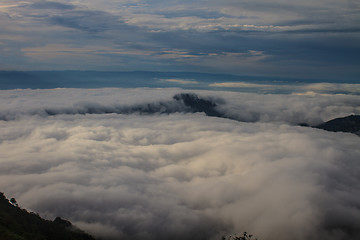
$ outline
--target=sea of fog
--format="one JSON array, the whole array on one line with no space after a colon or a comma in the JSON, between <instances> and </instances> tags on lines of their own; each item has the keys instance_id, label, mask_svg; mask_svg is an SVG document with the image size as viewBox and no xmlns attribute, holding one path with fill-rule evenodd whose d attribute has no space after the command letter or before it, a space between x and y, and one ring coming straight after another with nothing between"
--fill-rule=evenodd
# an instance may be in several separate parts
<instances>
[{"instance_id":1,"label":"sea of fog","mask_svg":"<svg viewBox=\"0 0 360 240\"><path fill-rule=\"evenodd\" d=\"M47 87L7 87L3 84L0 91L0 191L16 199L20 206L49 219L59 216L69 220L78 227L102 239L147 240L178 239L199 239L220 240L222 236L247 231L261 240L317 240L360 239L360 137L352 133L333 132L298 126L299 122L314 125L336 118L360 113L359 85L354 83L323 83L279 84L235 81L209 81L206 89L196 88L196 79L167 77L156 79L164 85L142 88L126 87L117 88L69 87L63 88ZM182 93L188 94L201 104L209 103L216 111L215 117L185 105L183 99L175 97Z\"/></svg>"}]
</instances>

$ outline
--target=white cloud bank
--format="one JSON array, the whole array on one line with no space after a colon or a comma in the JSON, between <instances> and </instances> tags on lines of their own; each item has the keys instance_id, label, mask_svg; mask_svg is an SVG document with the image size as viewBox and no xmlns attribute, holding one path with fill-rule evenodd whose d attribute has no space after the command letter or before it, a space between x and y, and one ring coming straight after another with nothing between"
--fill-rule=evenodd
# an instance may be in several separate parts
<instances>
[{"instance_id":1,"label":"white cloud bank","mask_svg":"<svg viewBox=\"0 0 360 240\"><path fill-rule=\"evenodd\" d=\"M119 89L103 89L91 90L59 89L55 90L23 90L1 91L0 113L18 116L11 121L0 121L0 190L10 197L15 197L21 206L39 213L48 218L59 216L66 218L94 235L117 239L221 239L222 234L246 231L256 235L260 239L295 239L355 239L360 237L360 214L359 137L351 134L326 132L322 130L289 125L296 119L316 122L336 115L359 114L359 96L324 96L260 95L253 94L210 92L197 92L203 96L223 97L224 103L220 107L225 113L240 117L250 117L257 115L258 122L242 122L206 116L200 113L185 113L144 115L140 114L98 114L45 116L30 114L45 108L76 108L82 104L113 105L127 105L168 100L181 90Z\"/></svg>"},{"instance_id":2,"label":"white cloud bank","mask_svg":"<svg viewBox=\"0 0 360 240\"><path fill-rule=\"evenodd\" d=\"M210 87L225 88L251 88L256 89L259 91L269 92L280 91L285 91L292 92L296 94L308 94L312 95L317 94L329 94L340 93L353 94L360 95L360 84L349 84L329 83L321 82L323 83L301 84L296 85L292 84L283 84L279 85L271 84L261 84L242 82L223 82L221 83L215 83L209 84Z\"/></svg>"},{"instance_id":3,"label":"white cloud bank","mask_svg":"<svg viewBox=\"0 0 360 240\"><path fill-rule=\"evenodd\" d=\"M199 82L197 81L185 79L160 79L160 81L168 82L172 83L185 84L198 84Z\"/></svg>"}]
</instances>

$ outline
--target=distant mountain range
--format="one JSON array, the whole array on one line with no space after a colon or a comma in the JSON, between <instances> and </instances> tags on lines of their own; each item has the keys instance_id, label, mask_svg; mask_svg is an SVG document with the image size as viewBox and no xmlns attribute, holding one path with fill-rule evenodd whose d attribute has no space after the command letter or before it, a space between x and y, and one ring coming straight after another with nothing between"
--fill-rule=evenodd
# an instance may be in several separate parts
<instances>
[{"instance_id":1,"label":"distant mountain range","mask_svg":"<svg viewBox=\"0 0 360 240\"><path fill-rule=\"evenodd\" d=\"M237 82L260 83L264 84L268 83L272 84L293 83L317 83L321 82L334 83L338 82L334 80L318 79L293 79L278 77L250 76L243 75L243 76L227 74L217 74L194 72L167 72L145 71L132 71L128 72L114 71L0 71L0 89L4 90L9 89L27 89L25 88L36 89L63 88L99 88L114 87L123 88L146 87L178 87L190 89L209 89L208 84L212 83L229 82ZM353 81L348 81L344 83L357 83Z\"/></svg>"},{"instance_id":2,"label":"distant mountain range","mask_svg":"<svg viewBox=\"0 0 360 240\"><path fill-rule=\"evenodd\" d=\"M46 220L40 217L38 214L30 213L24 209L18 207L15 199L13 198L9 200L5 197L3 193L0 193L0 239L3 240L95 240L95 238L73 226L69 221L62 219L58 217L53 221Z\"/></svg>"}]
</instances>

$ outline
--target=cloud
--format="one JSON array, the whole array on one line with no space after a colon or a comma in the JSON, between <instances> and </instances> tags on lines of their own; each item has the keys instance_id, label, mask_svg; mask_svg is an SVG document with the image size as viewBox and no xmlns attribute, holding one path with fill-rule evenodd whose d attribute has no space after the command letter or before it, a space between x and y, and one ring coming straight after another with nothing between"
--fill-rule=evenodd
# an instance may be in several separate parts
<instances>
[{"instance_id":1,"label":"cloud","mask_svg":"<svg viewBox=\"0 0 360 240\"><path fill-rule=\"evenodd\" d=\"M201 113L183 113L144 115L138 114L62 114L50 116L32 115L27 113L51 107L73 109L89 104L95 106L134 105L144 103L154 103L171 99L180 89L55 89L51 90L17 90L1 91L0 114L17 114L22 116L12 121L0 121L0 165L0 189L8 196L15 197L21 206L48 218L63 217L93 234L111 239L221 239L222 235L248 231L260 239L334 239L355 239L360 236L359 185L359 137L351 134L330 132L290 125L291 121L317 120L351 112L360 112L359 96L334 95L328 96L268 95L203 91L195 91L199 96L224 100L218 109L238 117L258 117L259 122L242 122L207 116Z\"/></svg>"},{"instance_id":2,"label":"cloud","mask_svg":"<svg viewBox=\"0 0 360 240\"><path fill-rule=\"evenodd\" d=\"M233 88L256 88L265 87L269 87L273 88L274 86L275 85L261 84L250 83L242 82L223 82L221 83L213 83L208 85L211 87L216 87Z\"/></svg>"},{"instance_id":3,"label":"cloud","mask_svg":"<svg viewBox=\"0 0 360 240\"><path fill-rule=\"evenodd\" d=\"M220 82L218 83L213 83L209 84L210 87L221 88L251 88L259 90L257 91L280 92L287 92L295 94L333 94L340 93L349 94L353 94L360 95L360 84L348 84L330 83L322 82L324 83L298 84L284 84L280 83L276 84L248 83L250 82Z\"/></svg>"},{"instance_id":4,"label":"cloud","mask_svg":"<svg viewBox=\"0 0 360 240\"><path fill-rule=\"evenodd\" d=\"M325 83L316 83L312 84L309 84L304 86L305 89L314 91L327 92L331 92L342 91L352 93L359 93L360 91L360 84L343 84Z\"/></svg>"},{"instance_id":5,"label":"cloud","mask_svg":"<svg viewBox=\"0 0 360 240\"><path fill-rule=\"evenodd\" d=\"M198 81L183 79L161 79L159 80L171 83L184 84L182 85L191 84L196 84L200 83Z\"/></svg>"},{"instance_id":6,"label":"cloud","mask_svg":"<svg viewBox=\"0 0 360 240\"><path fill-rule=\"evenodd\" d=\"M278 1L270 3L261 0L236 2L230 1L170 1L166 2L155 0L145 2L139 1L96 1L92 0L80 1L69 0L49 1L33 1L3 0L0 6L0 39L0 51L6 60L0 60L3 68L14 70L62 70L67 69L80 70L127 70L183 71L217 73L229 73L238 75L292 77L345 80L356 80L359 74L358 70L359 28L355 25L359 20L359 4L353 1L349 2L333 1L329 4L323 1L309 2L300 2ZM40 48L49 45L57 45L68 46L68 55L60 54L49 61L50 51L35 60L19 49ZM87 49L95 47L101 50L105 46L111 50L100 56L98 52L89 50L86 54L77 55L77 48ZM251 51L262 52L261 56L246 55ZM129 54L125 55L113 54L120 50ZM147 53L144 58L139 52Z\"/></svg>"},{"instance_id":7,"label":"cloud","mask_svg":"<svg viewBox=\"0 0 360 240\"><path fill-rule=\"evenodd\" d=\"M97 33L95 32L100 32L112 29L115 27L128 28L127 25L122 23L118 17L112 15L105 12L99 11L95 11L87 10L89 11L80 10L72 11L68 13L57 16L52 16L48 19L49 23L66 27L71 28L92 32Z\"/></svg>"},{"instance_id":8,"label":"cloud","mask_svg":"<svg viewBox=\"0 0 360 240\"><path fill-rule=\"evenodd\" d=\"M71 4L65 4L60 2L44 1L39 1L41 2L37 2L30 5L31 8L38 9L52 9L67 10L71 10L75 8L75 6Z\"/></svg>"},{"instance_id":9,"label":"cloud","mask_svg":"<svg viewBox=\"0 0 360 240\"><path fill-rule=\"evenodd\" d=\"M14 90L2 91L2 105L0 109L0 120L15 120L30 116L46 117L50 115L105 114L115 113L120 114L128 114L137 113L141 114L187 112L199 112L183 102L177 100L173 97L184 91L177 89L167 89L163 91L155 89L93 89L89 90L79 89L72 89L68 91L64 89L40 90ZM360 114L360 108L359 95L303 95L271 94L267 95L248 93L217 92L207 91L190 91L189 93L197 94L199 98L215 105L214 109L220 113L223 117L246 122L281 122L289 124L308 123L313 126L337 117L342 117L353 114Z\"/></svg>"}]
</instances>

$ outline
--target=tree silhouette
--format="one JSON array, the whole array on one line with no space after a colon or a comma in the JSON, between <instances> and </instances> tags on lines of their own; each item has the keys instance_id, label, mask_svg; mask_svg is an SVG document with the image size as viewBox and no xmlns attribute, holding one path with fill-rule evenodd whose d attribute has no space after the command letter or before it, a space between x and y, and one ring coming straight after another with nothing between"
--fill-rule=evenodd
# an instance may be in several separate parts
<instances>
[{"instance_id":1,"label":"tree silhouette","mask_svg":"<svg viewBox=\"0 0 360 240\"><path fill-rule=\"evenodd\" d=\"M18 207L18 204L15 198L11 198L10 201L10 203L17 207Z\"/></svg>"},{"instance_id":2,"label":"tree silhouette","mask_svg":"<svg viewBox=\"0 0 360 240\"><path fill-rule=\"evenodd\" d=\"M233 235L233 236L231 235L227 237L223 236L222 239L223 240L251 240L253 236L254 235L249 234L246 232L244 232L242 236L237 236L237 234ZM257 240L257 238L253 239L256 240Z\"/></svg>"}]
</instances>

